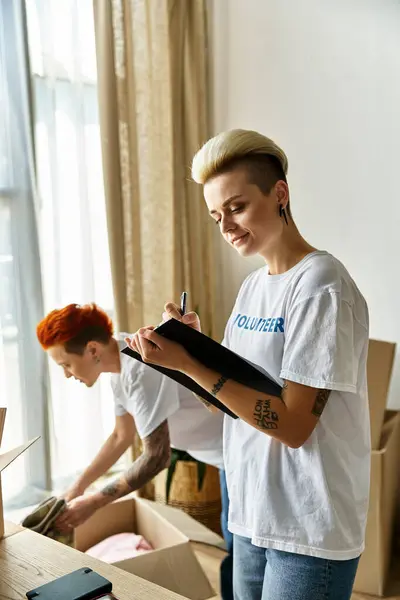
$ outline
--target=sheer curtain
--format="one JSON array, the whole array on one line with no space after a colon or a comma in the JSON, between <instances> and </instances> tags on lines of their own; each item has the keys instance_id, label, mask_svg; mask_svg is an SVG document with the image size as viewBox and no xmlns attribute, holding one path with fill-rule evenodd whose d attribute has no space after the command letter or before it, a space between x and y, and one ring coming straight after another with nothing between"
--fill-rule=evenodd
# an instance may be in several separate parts
<instances>
[{"instance_id":1,"label":"sheer curtain","mask_svg":"<svg viewBox=\"0 0 400 600\"><path fill-rule=\"evenodd\" d=\"M34 122L36 149L36 161L40 199L39 224L45 311L71 303L85 303L95 301L112 316L114 307L112 290L104 197L97 98L96 64L92 0L26 0L31 69L33 80ZM52 475L55 487L66 485L68 480L87 465L113 427L113 406L109 382L106 375L90 391L77 382L65 379L60 368L50 363Z\"/></svg>"},{"instance_id":2,"label":"sheer curtain","mask_svg":"<svg viewBox=\"0 0 400 600\"><path fill-rule=\"evenodd\" d=\"M28 72L24 5L22 0L0 0L0 404L8 407L3 442L4 448L20 444L28 438L38 435L43 437L34 447L5 472L2 478L3 496L7 507L27 497L34 503L49 483L46 440L46 373L44 357L36 342L35 325L43 310L40 276L40 266L35 209L36 200L29 95L29 76Z\"/></svg>"},{"instance_id":3,"label":"sheer curtain","mask_svg":"<svg viewBox=\"0 0 400 600\"><path fill-rule=\"evenodd\" d=\"M104 173L114 290L119 322L124 330L134 331L144 323L158 323L166 299L179 298L183 289L188 290L190 307L199 310L204 331L219 338L218 300L215 295L216 273L213 245L216 229L210 221L200 187L190 180L190 164L195 153L209 137L207 101L208 94L206 0L143 0L132 2L125 0L96 0L94 4Z\"/></svg>"},{"instance_id":4,"label":"sheer curtain","mask_svg":"<svg viewBox=\"0 0 400 600\"><path fill-rule=\"evenodd\" d=\"M216 295L213 241L216 231L209 218L200 187L190 181L190 165L194 154L208 138L206 0L95 0L94 5L103 163L114 292L118 320L123 330L134 331L144 323L158 323L166 300L179 297L183 289L189 292L189 305L200 312L204 332L218 337L218 300ZM141 494L152 498L152 486L148 485L141 489ZM134 457L140 452L140 443L135 443Z\"/></svg>"}]
</instances>

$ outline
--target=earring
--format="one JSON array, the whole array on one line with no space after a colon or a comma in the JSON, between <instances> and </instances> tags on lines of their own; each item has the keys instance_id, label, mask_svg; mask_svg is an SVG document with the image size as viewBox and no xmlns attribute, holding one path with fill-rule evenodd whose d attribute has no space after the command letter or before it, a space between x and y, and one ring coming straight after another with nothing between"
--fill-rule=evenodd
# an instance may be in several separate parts
<instances>
[{"instance_id":1,"label":"earring","mask_svg":"<svg viewBox=\"0 0 400 600\"><path fill-rule=\"evenodd\" d=\"M97 356L95 356L94 359L96 364L99 364L100 362L100 358Z\"/></svg>"},{"instance_id":2,"label":"earring","mask_svg":"<svg viewBox=\"0 0 400 600\"><path fill-rule=\"evenodd\" d=\"M281 204L279 206L279 215L282 219L282 215L283 217L287 225L288 225L288 222L285 209L283 208Z\"/></svg>"}]
</instances>

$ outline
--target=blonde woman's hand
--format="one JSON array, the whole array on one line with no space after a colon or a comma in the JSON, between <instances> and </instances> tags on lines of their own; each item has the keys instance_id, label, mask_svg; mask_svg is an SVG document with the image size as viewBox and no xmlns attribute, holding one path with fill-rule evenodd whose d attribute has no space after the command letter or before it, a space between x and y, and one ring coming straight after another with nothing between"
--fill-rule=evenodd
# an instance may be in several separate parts
<instances>
[{"instance_id":1,"label":"blonde woman's hand","mask_svg":"<svg viewBox=\"0 0 400 600\"><path fill-rule=\"evenodd\" d=\"M143 327L130 337L128 337L124 338L124 340L128 346L129 348L138 353L141 354L141 350L138 337L139 331L143 332L147 330L153 331L155 329L154 326L150 326L146 327Z\"/></svg>"},{"instance_id":2,"label":"blonde woman's hand","mask_svg":"<svg viewBox=\"0 0 400 600\"><path fill-rule=\"evenodd\" d=\"M130 348L140 354L144 363L159 365L167 368L184 372L192 359L184 348L184 347L163 337L156 332L153 327L146 327L138 330L132 337L125 340Z\"/></svg>"},{"instance_id":3,"label":"blonde woman's hand","mask_svg":"<svg viewBox=\"0 0 400 600\"><path fill-rule=\"evenodd\" d=\"M172 318L176 319L189 326L201 332L201 326L199 316L193 311L189 312L182 316L180 312L180 307L174 303L170 302L165 305L163 315L163 322L167 321Z\"/></svg>"}]
</instances>

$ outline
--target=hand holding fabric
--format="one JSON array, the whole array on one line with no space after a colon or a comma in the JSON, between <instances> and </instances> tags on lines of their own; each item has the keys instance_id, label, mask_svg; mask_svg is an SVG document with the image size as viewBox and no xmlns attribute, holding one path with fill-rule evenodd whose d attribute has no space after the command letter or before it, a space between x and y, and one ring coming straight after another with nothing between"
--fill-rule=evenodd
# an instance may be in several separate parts
<instances>
[{"instance_id":1,"label":"hand holding fabric","mask_svg":"<svg viewBox=\"0 0 400 600\"><path fill-rule=\"evenodd\" d=\"M56 522L56 527L61 531L67 531L76 527L83 523L97 511L98 507L95 495L90 494L88 495L83 495L76 498L69 502L66 509Z\"/></svg>"}]
</instances>

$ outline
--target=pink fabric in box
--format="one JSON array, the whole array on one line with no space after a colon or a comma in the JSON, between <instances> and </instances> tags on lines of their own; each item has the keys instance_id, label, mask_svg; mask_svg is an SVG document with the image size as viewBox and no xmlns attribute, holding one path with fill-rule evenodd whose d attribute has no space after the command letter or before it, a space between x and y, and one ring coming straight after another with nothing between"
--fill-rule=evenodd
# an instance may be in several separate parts
<instances>
[{"instance_id":1,"label":"pink fabric in box","mask_svg":"<svg viewBox=\"0 0 400 600\"><path fill-rule=\"evenodd\" d=\"M151 546L141 535L137 535L133 533L120 533L107 538L86 551L87 554L110 564L132 558L140 554L154 550Z\"/></svg>"}]
</instances>

